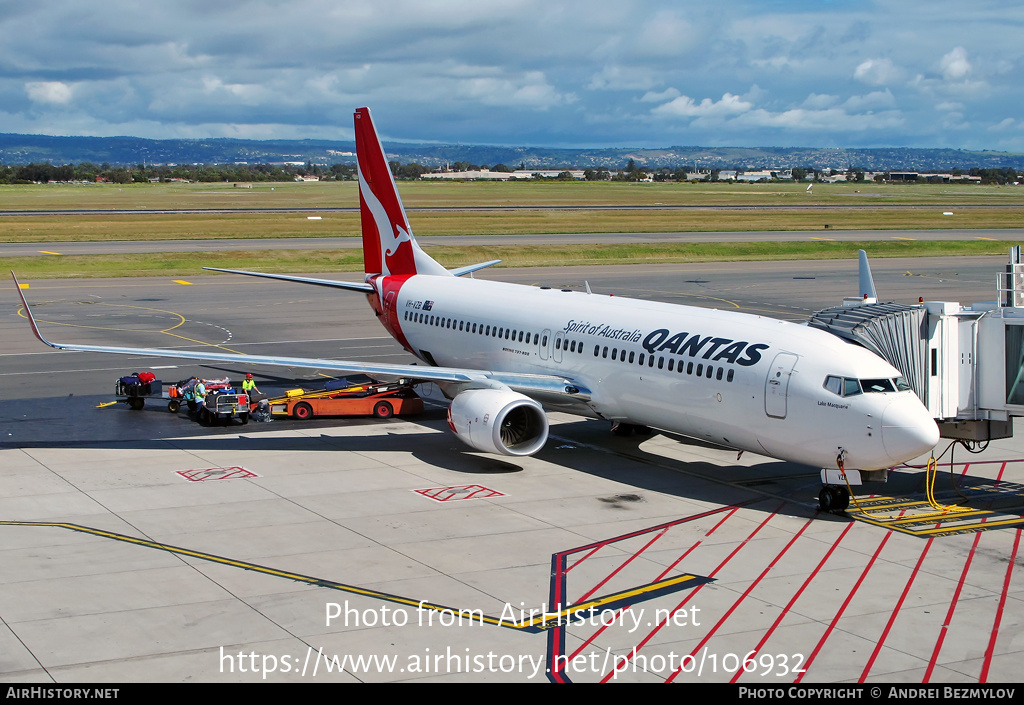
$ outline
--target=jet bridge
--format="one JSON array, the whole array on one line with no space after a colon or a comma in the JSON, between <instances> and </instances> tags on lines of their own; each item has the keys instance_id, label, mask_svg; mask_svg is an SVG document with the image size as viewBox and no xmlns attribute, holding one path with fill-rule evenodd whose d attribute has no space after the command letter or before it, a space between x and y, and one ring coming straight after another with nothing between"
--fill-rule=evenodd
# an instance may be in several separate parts
<instances>
[{"instance_id":1,"label":"jet bridge","mask_svg":"<svg viewBox=\"0 0 1024 705\"><path fill-rule=\"evenodd\" d=\"M880 355L900 371L937 420L941 436L970 443L1012 437L1012 416L1024 416L1024 264L1020 246L1010 248L1010 261L1004 272L999 273L996 285L997 301L963 306L954 302L922 302L915 306L891 303L878 303L865 254L861 252L861 296L813 315L807 324L859 344Z\"/></svg>"}]
</instances>

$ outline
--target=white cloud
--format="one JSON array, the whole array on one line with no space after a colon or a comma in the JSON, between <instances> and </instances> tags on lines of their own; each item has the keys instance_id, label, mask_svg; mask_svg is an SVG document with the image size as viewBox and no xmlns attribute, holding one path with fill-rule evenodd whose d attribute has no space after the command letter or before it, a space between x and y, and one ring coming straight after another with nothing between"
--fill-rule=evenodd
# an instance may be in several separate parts
<instances>
[{"instance_id":1,"label":"white cloud","mask_svg":"<svg viewBox=\"0 0 1024 705\"><path fill-rule=\"evenodd\" d=\"M625 67L620 65L612 64L604 66L598 71L592 74L586 88L593 90L649 90L655 86L656 82L650 69L642 66L632 67Z\"/></svg>"},{"instance_id":2,"label":"white cloud","mask_svg":"<svg viewBox=\"0 0 1024 705\"><path fill-rule=\"evenodd\" d=\"M637 42L636 52L651 56L677 56L688 51L696 39L694 28L686 19L681 18L671 11L662 11L657 13L643 24Z\"/></svg>"},{"instance_id":3,"label":"white cloud","mask_svg":"<svg viewBox=\"0 0 1024 705\"><path fill-rule=\"evenodd\" d=\"M671 100L681 95L677 89L673 88L669 88L659 93L649 92L645 93L640 99L641 102L654 102L658 103Z\"/></svg>"},{"instance_id":4,"label":"white cloud","mask_svg":"<svg viewBox=\"0 0 1024 705\"><path fill-rule=\"evenodd\" d=\"M884 91L874 91L865 95L856 95L852 96L844 103L843 107L847 112L856 113L870 112L881 110L890 110L896 108L896 101L892 93L887 89Z\"/></svg>"},{"instance_id":5,"label":"white cloud","mask_svg":"<svg viewBox=\"0 0 1024 705\"><path fill-rule=\"evenodd\" d=\"M751 109L754 105L731 93L725 93L720 101L714 101L706 97L698 104L690 97L683 95L653 109L652 114L669 117L707 117L718 116L722 117L740 114Z\"/></svg>"},{"instance_id":6,"label":"white cloud","mask_svg":"<svg viewBox=\"0 0 1024 705\"><path fill-rule=\"evenodd\" d=\"M972 67L967 58L967 52L963 47L958 46L942 57L940 64L943 76L948 80L957 80L966 77L971 71Z\"/></svg>"},{"instance_id":7,"label":"white cloud","mask_svg":"<svg viewBox=\"0 0 1024 705\"><path fill-rule=\"evenodd\" d=\"M202 80L203 92L209 95L225 94L240 101L252 103L258 101L264 94L264 86L254 84L226 83L217 76L204 76Z\"/></svg>"},{"instance_id":8,"label":"white cloud","mask_svg":"<svg viewBox=\"0 0 1024 705\"><path fill-rule=\"evenodd\" d=\"M830 108L840 102L839 96L832 95L811 93L804 101L801 107L812 110L818 110Z\"/></svg>"},{"instance_id":9,"label":"white cloud","mask_svg":"<svg viewBox=\"0 0 1024 705\"><path fill-rule=\"evenodd\" d=\"M464 98L476 100L486 105L497 106L515 106L545 109L562 104L575 102L576 97L573 93L562 94L547 82L545 75L539 71L532 71L520 76L510 77L496 77L484 76L457 80L457 93Z\"/></svg>"},{"instance_id":10,"label":"white cloud","mask_svg":"<svg viewBox=\"0 0 1024 705\"><path fill-rule=\"evenodd\" d=\"M30 100L37 103L42 103L56 105L61 105L69 103L72 97L72 87L60 81L42 81L40 82L29 82L25 84L25 90Z\"/></svg>"},{"instance_id":11,"label":"white cloud","mask_svg":"<svg viewBox=\"0 0 1024 705\"><path fill-rule=\"evenodd\" d=\"M909 3L806 3L739 0L727 4L682 6L669 0L591 0L587 4L521 0L485 4L476 0L377 0L298 0L245 3L133 3L117 0L85 6L77 0L49 0L45 3L12 3L0 21L0 132L31 130L51 133L128 134L137 129L149 136L251 134L298 137L345 132L351 107L370 105L388 139L565 145L678 144L780 144L823 140L833 145L989 147L1020 134L1019 106L1024 104L1023 4L932 0L927 14ZM728 88L759 85L770 87L732 94Z\"/></svg>"},{"instance_id":12,"label":"white cloud","mask_svg":"<svg viewBox=\"0 0 1024 705\"><path fill-rule=\"evenodd\" d=\"M898 80L901 73L890 59L884 58L882 59L869 59L859 64L854 71L855 80L868 85L878 86L890 84Z\"/></svg>"},{"instance_id":13,"label":"white cloud","mask_svg":"<svg viewBox=\"0 0 1024 705\"><path fill-rule=\"evenodd\" d=\"M734 126L753 127L768 127L792 130L823 132L861 132L895 128L903 125L905 119L896 111L889 111L881 113L851 114L840 108L833 108L825 110L808 110L800 108L774 113L761 109L749 112L733 120Z\"/></svg>"}]
</instances>

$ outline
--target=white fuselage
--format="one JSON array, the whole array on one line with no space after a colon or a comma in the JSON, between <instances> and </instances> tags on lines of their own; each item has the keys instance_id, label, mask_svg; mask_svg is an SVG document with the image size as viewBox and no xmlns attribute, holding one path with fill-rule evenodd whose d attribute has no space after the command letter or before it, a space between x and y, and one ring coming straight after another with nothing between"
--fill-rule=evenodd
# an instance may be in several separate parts
<instances>
[{"instance_id":1,"label":"white fuselage","mask_svg":"<svg viewBox=\"0 0 1024 705\"><path fill-rule=\"evenodd\" d=\"M411 351L429 364L446 367L565 376L590 393L589 413L597 417L654 427L731 447L823 467L835 467L837 456L845 451L845 467L865 469L886 468L926 452L938 439L935 423L912 391L891 391L843 395L825 387L828 377L850 380L895 380L901 373L879 357L823 331L775 319L741 313L462 278L415 275L405 280L393 302L396 319Z\"/></svg>"}]
</instances>

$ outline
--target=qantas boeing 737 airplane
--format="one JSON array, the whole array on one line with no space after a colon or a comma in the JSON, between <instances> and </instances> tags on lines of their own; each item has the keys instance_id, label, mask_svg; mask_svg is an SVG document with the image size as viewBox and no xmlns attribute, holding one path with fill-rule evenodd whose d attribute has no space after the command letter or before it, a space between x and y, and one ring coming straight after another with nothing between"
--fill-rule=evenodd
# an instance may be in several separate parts
<instances>
[{"instance_id":1,"label":"qantas boeing 737 airplane","mask_svg":"<svg viewBox=\"0 0 1024 705\"><path fill-rule=\"evenodd\" d=\"M362 362L56 343L44 339L19 288L32 328L41 341L57 349L297 367L401 377L438 384L451 400L447 419L456 436L477 450L514 456L534 455L544 446L549 431L545 408L618 423L665 430L732 448L819 467L871 470L887 468L930 451L940 437L929 412L893 366L871 352L821 330L762 316L461 277L495 262L448 270L431 258L416 243L368 109L360 108L354 113L365 271L364 282L349 282L230 270L216 270L363 292L384 328L407 350L426 365L371 364Z\"/></svg>"}]
</instances>

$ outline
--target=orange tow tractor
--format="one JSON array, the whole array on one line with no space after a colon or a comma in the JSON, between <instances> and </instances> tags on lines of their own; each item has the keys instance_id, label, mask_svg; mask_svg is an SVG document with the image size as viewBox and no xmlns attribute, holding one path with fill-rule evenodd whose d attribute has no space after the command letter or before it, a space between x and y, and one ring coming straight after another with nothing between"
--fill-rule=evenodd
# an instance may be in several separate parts
<instances>
[{"instance_id":1,"label":"orange tow tractor","mask_svg":"<svg viewBox=\"0 0 1024 705\"><path fill-rule=\"evenodd\" d=\"M423 402L409 383L403 380L393 383L383 383L364 375L354 375L334 380L327 383L324 389L291 389L283 396L267 399L273 417L289 416L301 420L309 419L315 416L372 416L383 419L398 415L420 414L424 408Z\"/></svg>"}]
</instances>

